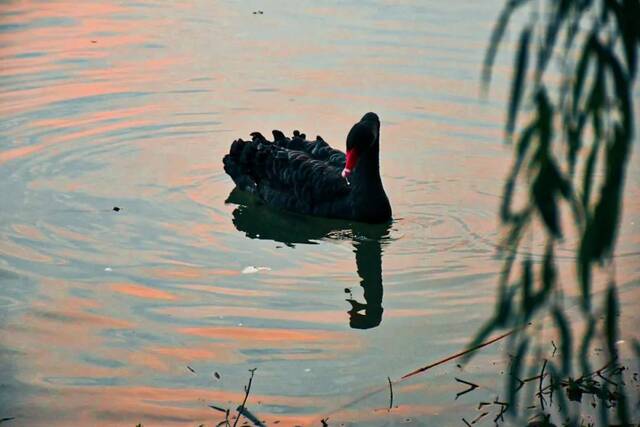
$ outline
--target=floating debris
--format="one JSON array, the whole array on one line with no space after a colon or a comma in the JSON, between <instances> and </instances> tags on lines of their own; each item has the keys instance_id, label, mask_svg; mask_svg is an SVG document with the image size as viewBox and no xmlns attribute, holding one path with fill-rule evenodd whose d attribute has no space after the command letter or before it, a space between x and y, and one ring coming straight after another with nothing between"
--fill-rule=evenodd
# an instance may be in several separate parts
<instances>
[{"instance_id":1,"label":"floating debris","mask_svg":"<svg viewBox=\"0 0 640 427\"><path fill-rule=\"evenodd\" d=\"M241 416L243 415L247 418L253 421L252 417L247 416L246 409L246 404L248 397L250 393L251 387L255 372L258 368L248 369L251 374L248 383L244 388L245 392L245 395L242 403L237 409L238 414L232 427L236 427L237 424Z\"/></svg>"},{"instance_id":2,"label":"floating debris","mask_svg":"<svg viewBox=\"0 0 640 427\"><path fill-rule=\"evenodd\" d=\"M226 413L228 410L224 408L219 407L214 405L207 405L211 408L215 410L219 411L223 413Z\"/></svg>"},{"instance_id":3,"label":"floating debris","mask_svg":"<svg viewBox=\"0 0 640 427\"><path fill-rule=\"evenodd\" d=\"M214 372L213 375L215 379L219 380L221 379L221 375L217 372Z\"/></svg>"},{"instance_id":4,"label":"floating debris","mask_svg":"<svg viewBox=\"0 0 640 427\"><path fill-rule=\"evenodd\" d=\"M456 400L461 396L474 390L479 387L477 384L460 379L456 377L454 379L459 382L468 386L469 386L469 388L463 391L456 394L455 400Z\"/></svg>"},{"instance_id":5,"label":"floating debris","mask_svg":"<svg viewBox=\"0 0 640 427\"><path fill-rule=\"evenodd\" d=\"M267 267L263 267L247 266L240 272L243 274L254 274L263 271L271 271L271 268Z\"/></svg>"},{"instance_id":6,"label":"floating debris","mask_svg":"<svg viewBox=\"0 0 640 427\"><path fill-rule=\"evenodd\" d=\"M118 212L122 209L121 208L117 206L114 206L113 209L113 211Z\"/></svg>"},{"instance_id":7,"label":"floating debris","mask_svg":"<svg viewBox=\"0 0 640 427\"><path fill-rule=\"evenodd\" d=\"M194 374L197 372L192 368L193 367L188 366L187 365L187 369Z\"/></svg>"}]
</instances>

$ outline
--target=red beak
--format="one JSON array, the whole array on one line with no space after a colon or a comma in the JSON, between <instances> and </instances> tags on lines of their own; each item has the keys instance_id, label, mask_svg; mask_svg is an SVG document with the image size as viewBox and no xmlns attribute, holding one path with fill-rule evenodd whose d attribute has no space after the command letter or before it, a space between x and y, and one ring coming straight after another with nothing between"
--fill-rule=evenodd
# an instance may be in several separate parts
<instances>
[{"instance_id":1,"label":"red beak","mask_svg":"<svg viewBox=\"0 0 640 427\"><path fill-rule=\"evenodd\" d=\"M350 175L357 164L359 156L358 151L354 148L347 150L346 157L346 163L345 168L342 173L342 176L346 178Z\"/></svg>"}]
</instances>

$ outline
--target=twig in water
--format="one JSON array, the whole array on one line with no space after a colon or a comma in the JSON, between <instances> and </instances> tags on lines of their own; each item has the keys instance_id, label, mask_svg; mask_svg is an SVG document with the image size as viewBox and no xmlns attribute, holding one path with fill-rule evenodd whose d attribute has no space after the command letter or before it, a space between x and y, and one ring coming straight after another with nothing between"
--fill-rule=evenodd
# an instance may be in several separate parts
<instances>
[{"instance_id":1,"label":"twig in water","mask_svg":"<svg viewBox=\"0 0 640 427\"><path fill-rule=\"evenodd\" d=\"M208 405L213 409L220 410L222 409L223 412L225 412L225 419L217 424L216 423L216 427L220 427L224 425L228 427L230 427L229 417L230 413L230 409L223 409L212 405Z\"/></svg>"},{"instance_id":2,"label":"twig in water","mask_svg":"<svg viewBox=\"0 0 640 427\"><path fill-rule=\"evenodd\" d=\"M606 382L617 387L619 384L609 379L602 375L601 371L598 371L597 374L597 376L604 380Z\"/></svg>"},{"instance_id":3,"label":"twig in water","mask_svg":"<svg viewBox=\"0 0 640 427\"><path fill-rule=\"evenodd\" d=\"M483 406L487 406L492 404L489 402L480 402L477 409L479 410L482 409Z\"/></svg>"},{"instance_id":4,"label":"twig in water","mask_svg":"<svg viewBox=\"0 0 640 427\"><path fill-rule=\"evenodd\" d=\"M494 423L498 423L497 422L499 418L501 421L504 421L504 415L508 409L509 408L509 404L505 402L500 402L498 397L497 396L493 403L501 406L500 412L494 419Z\"/></svg>"},{"instance_id":5,"label":"twig in water","mask_svg":"<svg viewBox=\"0 0 640 427\"><path fill-rule=\"evenodd\" d=\"M483 343L477 345L471 348L455 354L446 358L431 364L415 370L401 377L401 381L405 379L432 368L440 365L449 361L460 357L476 350L494 343L511 335L522 328L517 328Z\"/></svg>"},{"instance_id":6,"label":"twig in water","mask_svg":"<svg viewBox=\"0 0 640 427\"><path fill-rule=\"evenodd\" d=\"M438 366L489 345L503 339L528 326L528 325L513 329L510 331L471 348L460 352L431 364L415 370L406 374L396 381L396 384L434 367ZM369 389L368 391L356 398L332 410L328 415L330 415L350 407L366 399L383 391L387 386L379 386Z\"/></svg>"},{"instance_id":7,"label":"twig in water","mask_svg":"<svg viewBox=\"0 0 640 427\"><path fill-rule=\"evenodd\" d=\"M472 424L474 424L480 420L480 419L489 414L489 412L483 412L474 419L471 423Z\"/></svg>"},{"instance_id":8,"label":"twig in water","mask_svg":"<svg viewBox=\"0 0 640 427\"><path fill-rule=\"evenodd\" d=\"M545 401L542 390L542 387L545 374L545 371L547 363L547 359L544 359L544 361L542 369L539 378L538 394L542 411L544 411L545 407Z\"/></svg>"},{"instance_id":9,"label":"twig in water","mask_svg":"<svg viewBox=\"0 0 640 427\"><path fill-rule=\"evenodd\" d=\"M388 379L388 380L390 392L390 398L389 411L392 409L393 405L393 397L394 399L393 390L392 382L389 376Z\"/></svg>"},{"instance_id":10,"label":"twig in water","mask_svg":"<svg viewBox=\"0 0 640 427\"><path fill-rule=\"evenodd\" d=\"M515 380L518 381L518 385L515 390L516 392L518 391L524 386L525 382L514 376Z\"/></svg>"},{"instance_id":11,"label":"twig in water","mask_svg":"<svg viewBox=\"0 0 640 427\"><path fill-rule=\"evenodd\" d=\"M516 389L516 391L518 391L527 383L536 380L541 379L541 376L539 375L535 375L537 376L532 377L522 380L516 377L515 378L518 383L519 383Z\"/></svg>"},{"instance_id":12,"label":"twig in water","mask_svg":"<svg viewBox=\"0 0 640 427\"><path fill-rule=\"evenodd\" d=\"M328 422L327 422L329 418L328 417L326 418L322 418L321 421L322 427L328 427Z\"/></svg>"},{"instance_id":13,"label":"twig in water","mask_svg":"<svg viewBox=\"0 0 640 427\"><path fill-rule=\"evenodd\" d=\"M470 425L469 422L467 422L465 418L462 418L463 423L464 422L466 426L471 427L471 423Z\"/></svg>"},{"instance_id":14,"label":"twig in water","mask_svg":"<svg viewBox=\"0 0 640 427\"><path fill-rule=\"evenodd\" d=\"M253 368L248 371L252 374L251 375L247 386L244 387L245 393L244 399L241 405L237 408L238 414L234 422L233 427L236 427L239 420L241 416L244 411L245 405L247 401L250 391L254 375L257 368Z\"/></svg>"},{"instance_id":15,"label":"twig in water","mask_svg":"<svg viewBox=\"0 0 640 427\"><path fill-rule=\"evenodd\" d=\"M240 407L239 406L238 411L249 420L256 426L259 427L265 427L265 425L252 413L245 407Z\"/></svg>"},{"instance_id":16,"label":"twig in water","mask_svg":"<svg viewBox=\"0 0 640 427\"><path fill-rule=\"evenodd\" d=\"M463 391L456 394L456 396L455 400L462 395L463 395L472 391L479 387L477 384L465 381L460 379L456 377L455 380L461 383L465 384L469 386L469 388Z\"/></svg>"},{"instance_id":17,"label":"twig in water","mask_svg":"<svg viewBox=\"0 0 640 427\"><path fill-rule=\"evenodd\" d=\"M554 357L557 351L557 347L554 341L552 340L551 339L551 343L553 347L553 350L552 357Z\"/></svg>"}]
</instances>

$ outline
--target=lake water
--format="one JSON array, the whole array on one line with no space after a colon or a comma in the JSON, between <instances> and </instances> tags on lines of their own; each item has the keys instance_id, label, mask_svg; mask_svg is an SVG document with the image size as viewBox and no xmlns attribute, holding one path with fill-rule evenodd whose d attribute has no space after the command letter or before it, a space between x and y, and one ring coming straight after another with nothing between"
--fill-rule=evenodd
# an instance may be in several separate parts
<instances>
[{"instance_id":1,"label":"lake water","mask_svg":"<svg viewBox=\"0 0 640 427\"><path fill-rule=\"evenodd\" d=\"M330 424L377 425L459 425L476 417L480 393L453 400L460 387L453 377L483 379L485 392L493 397L500 388L485 361L501 361L499 344L461 372L454 362L396 387L394 408L388 412L388 390L358 401L359 397L418 367L460 351L492 310L500 260L496 258L497 208L511 153L501 142L511 56L500 56L489 100L479 99L480 64L501 1L282 1L88 2L1 2L0 13L0 417L16 417L6 425L214 425L225 417L207 405L234 409L242 400L250 369L257 367L247 408L270 425L317 425L328 416ZM221 160L233 139L258 131L299 129L343 149L347 131L368 110L380 115L382 178L395 212L393 225L381 228L286 215L258 206L233 191L233 182L223 173ZM623 300L632 307L640 301L640 171L636 155L631 162L617 268ZM571 270L572 251L561 252L560 263Z\"/></svg>"}]
</instances>

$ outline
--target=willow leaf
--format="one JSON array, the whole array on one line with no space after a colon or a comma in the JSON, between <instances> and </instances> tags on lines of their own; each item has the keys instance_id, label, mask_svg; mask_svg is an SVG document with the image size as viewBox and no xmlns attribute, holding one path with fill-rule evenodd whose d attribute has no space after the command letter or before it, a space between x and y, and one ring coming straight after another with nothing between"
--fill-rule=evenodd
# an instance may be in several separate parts
<instances>
[{"instance_id":1,"label":"willow leaf","mask_svg":"<svg viewBox=\"0 0 640 427\"><path fill-rule=\"evenodd\" d=\"M507 412L511 413L513 415L517 414L518 400L516 395L520 388L520 380L522 369L523 369L529 344L529 338L525 335L524 339L520 343L516 353L511 363L510 371L510 375L508 379L508 400L510 404Z\"/></svg>"},{"instance_id":2,"label":"willow leaf","mask_svg":"<svg viewBox=\"0 0 640 427\"><path fill-rule=\"evenodd\" d=\"M483 91L487 90L491 80L491 73L497 52L499 46L511 16L516 9L528 1L529 0L509 0L502 10L491 35L489 45L485 54L482 73L482 81Z\"/></svg>"},{"instance_id":3,"label":"willow leaf","mask_svg":"<svg viewBox=\"0 0 640 427\"><path fill-rule=\"evenodd\" d=\"M506 129L509 139L513 132L524 89L524 82L526 76L529 52L529 46L531 35L531 27L527 27L521 33L518 50L516 54L514 70L514 75L512 79L512 85L511 89Z\"/></svg>"},{"instance_id":4,"label":"willow leaf","mask_svg":"<svg viewBox=\"0 0 640 427\"><path fill-rule=\"evenodd\" d=\"M555 306L552 310L553 318L560 335L560 348L562 359L562 372L563 376L567 376L571 374L572 346L572 336L570 328L563 312L559 307Z\"/></svg>"}]
</instances>

